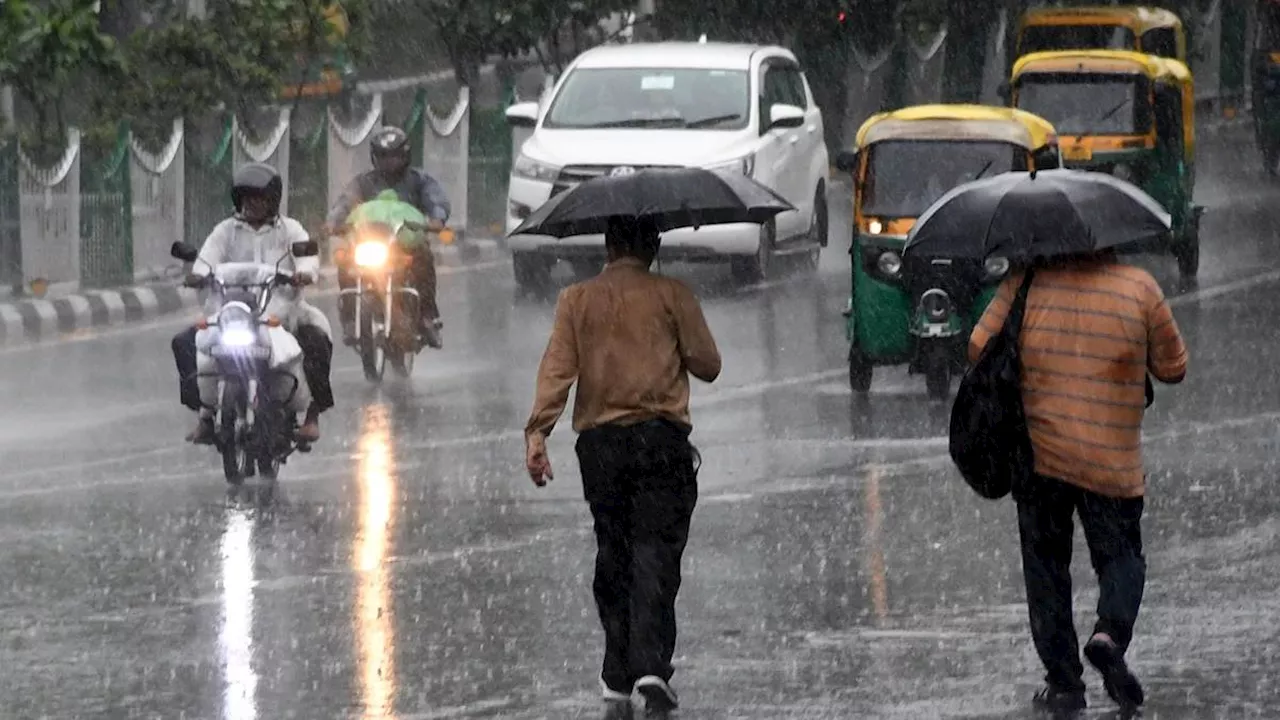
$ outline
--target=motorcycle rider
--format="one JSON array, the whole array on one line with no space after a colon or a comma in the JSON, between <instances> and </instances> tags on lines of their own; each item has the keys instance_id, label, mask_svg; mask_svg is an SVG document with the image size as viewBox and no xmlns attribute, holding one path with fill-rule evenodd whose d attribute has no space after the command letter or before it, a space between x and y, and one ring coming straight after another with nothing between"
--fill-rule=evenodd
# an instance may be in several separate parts
<instances>
[{"instance_id":1,"label":"motorcycle rider","mask_svg":"<svg viewBox=\"0 0 1280 720\"><path fill-rule=\"evenodd\" d=\"M410 167L411 151L408 135L400 128L388 126L379 130L371 140L371 157L374 168L358 176L349 183L329 213L325 230L329 235L343 225L356 206L373 199L381 192L388 189L394 190L402 201L415 207L429 219L428 225L433 232L443 229L451 213L450 203L441 185L427 173ZM440 331L443 326L437 304L435 259L428 242L409 250L412 259L407 279L420 295L419 329L426 343L437 350L443 346ZM345 343L352 344L355 331L355 297L344 295L339 298L339 311ZM340 288L347 289L356 285L349 260L338 254L338 279Z\"/></svg>"},{"instance_id":2,"label":"motorcycle rider","mask_svg":"<svg viewBox=\"0 0 1280 720\"><path fill-rule=\"evenodd\" d=\"M188 284L197 284L223 262L251 262L274 264L282 255L287 258L280 266L282 271L293 269L295 285L300 287L314 282L318 271L318 257L296 258L291 253L292 243L309 241L308 233L295 219L279 214L284 185L279 174L270 164L252 163L240 167L234 174L231 196L235 214L219 223L208 236L188 277ZM291 330L304 352L303 370L312 394L312 402L296 437L311 443L319 438L318 416L334 405L330 380L330 367L332 352L331 331L327 318L320 310L303 301L299 290ZM198 444L212 444L215 434L213 411L202 406L197 380L196 330L194 326L173 337L172 347L180 379L180 396L182 404L200 413L197 427L186 436L188 441Z\"/></svg>"}]
</instances>

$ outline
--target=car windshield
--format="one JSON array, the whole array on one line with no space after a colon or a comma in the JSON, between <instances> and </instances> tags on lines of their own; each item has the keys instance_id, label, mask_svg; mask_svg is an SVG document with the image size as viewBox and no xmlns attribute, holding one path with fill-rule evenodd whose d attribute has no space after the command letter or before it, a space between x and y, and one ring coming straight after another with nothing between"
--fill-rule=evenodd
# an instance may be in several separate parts
<instances>
[{"instance_id":1,"label":"car windshield","mask_svg":"<svg viewBox=\"0 0 1280 720\"><path fill-rule=\"evenodd\" d=\"M1019 49L1019 53L1023 55L1035 52L1062 50L1135 50L1137 45L1134 33L1128 27L1112 25L1039 25L1027 27L1023 32Z\"/></svg>"},{"instance_id":2,"label":"car windshield","mask_svg":"<svg viewBox=\"0 0 1280 720\"><path fill-rule=\"evenodd\" d=\"M886 217L918 217L939 198L957 185L1012 170L1018 155L1027 151L1007 143L991 141L889 141L872 145L868 154L869 169L863 191L862 212L867 215Z\"/></svg>"},{"instance_id":3,"label":"car windshield","mask_svg":"<svg viewBox=\"0 0 1280 720\"><path fill-rule=\"evenodd\" d=\"M1017 90L1017 107L1041 116L1053 124L1060 135L1124 135L1141 133L1145 129L1138 123L1145 105L1139 100L1137 79L1130 77L1115 77L1080 75L1059 75L1055 76L1024 76Z\"/></svg>"},{"instance_id":4,"label":"car windshield","mask_svg":"<svg viewBox=\"0 0 1280 720\"><path fill-rule=\"evenodd\" d=\"M737 130L747 127L750 109L749 75L746 71L713 69L581 68L571 72L550 108L542 126L546 128L691 128L711 130Z\"/></svg>"}]
</instances>

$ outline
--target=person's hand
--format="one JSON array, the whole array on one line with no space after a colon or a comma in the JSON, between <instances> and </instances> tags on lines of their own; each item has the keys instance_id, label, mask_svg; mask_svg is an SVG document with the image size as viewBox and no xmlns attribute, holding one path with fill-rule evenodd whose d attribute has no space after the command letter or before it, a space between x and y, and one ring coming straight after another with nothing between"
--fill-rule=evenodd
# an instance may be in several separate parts
<instances>
[{"instance_id":1,"label":"person's hand","mask_svg":"<svg viewBox=\"0 0 1280 720\"><path fill-rule=\"evenodd\" d=\"M533 435L527 439L526 458L526 468L533 483L538 487L544 487L548 481L553 480L554 476L545 443L545 438L540 435Z\"/></svg>"}]
</instances>

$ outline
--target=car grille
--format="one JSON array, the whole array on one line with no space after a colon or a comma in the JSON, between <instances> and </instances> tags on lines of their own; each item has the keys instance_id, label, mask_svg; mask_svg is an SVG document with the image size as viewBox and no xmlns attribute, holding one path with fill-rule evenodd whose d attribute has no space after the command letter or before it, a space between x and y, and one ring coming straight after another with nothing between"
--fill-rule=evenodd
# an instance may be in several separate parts
<instances>
[{"instance_id":1,"label":"car grille","mask_svg":"<svg viewBox=\"0 0 1280 720\"><path fill-rule=\"evenodd\" d=\"M673 167L671 166L643 165L622 166L618 165L572 165L563 167L552 186L551 198L581 183L594 178L610 174L616 167L632 167L638 170L660 167Z\"/></svg>"}]
</instances>

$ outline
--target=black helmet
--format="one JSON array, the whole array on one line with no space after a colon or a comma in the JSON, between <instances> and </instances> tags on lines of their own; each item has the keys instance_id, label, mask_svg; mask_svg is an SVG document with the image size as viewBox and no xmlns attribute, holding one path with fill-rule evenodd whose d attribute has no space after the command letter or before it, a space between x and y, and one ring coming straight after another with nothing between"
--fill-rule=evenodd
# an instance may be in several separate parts
<instances>
[{"instance_id":1,"label":"black helmet","mask_svg":"<svg viewBox=\"0 0 1280 720\"><path fill-rule=\"evenodd\" d=\"M376 167L380 158L403 158L406 168L410 158L411 152L409 137L402 129L392 126L386 126L376 132L370 142L371 159Z\"/></svg>"},{"instance_id":2,"label":"black helmet","mask_svg":"<svg viewBox=\"0 0 1280 720\"><path fill-rule=\"evenodd\" d=\"M237 213L242 212L243 201L250 197L265 197L272 201L271 216L278 215L283 193L283 183L280 175L272 165L261 163L248 163L235 170L231 192L232 203Z\"/></svg>"}]
</instances>

